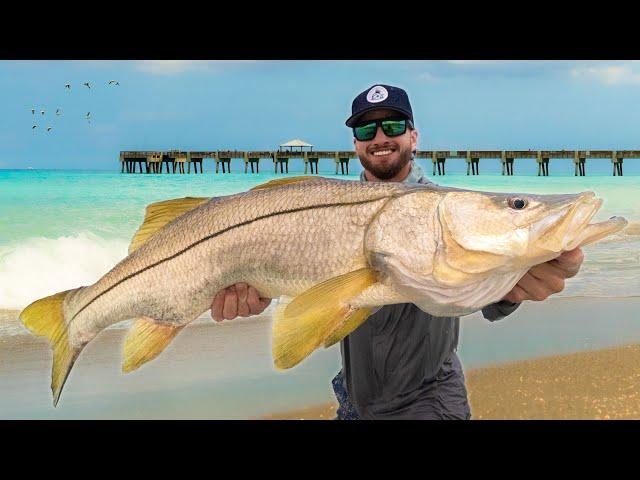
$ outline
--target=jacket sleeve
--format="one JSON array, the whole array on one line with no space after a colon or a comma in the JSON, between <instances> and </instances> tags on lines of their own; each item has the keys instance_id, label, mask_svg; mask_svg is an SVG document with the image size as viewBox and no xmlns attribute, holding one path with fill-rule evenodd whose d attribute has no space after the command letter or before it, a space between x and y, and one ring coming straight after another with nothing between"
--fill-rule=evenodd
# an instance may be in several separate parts
<instances>
[{"instance_id":1,"label":"jacket sleeve","mask_svg":"<svg viewBox=\"0 0 640 480\"><path fill-rule=\"evenodd\" d=\"M492 321L500 320L501 319L515 311L520 305L520 303L514 303L504 300L491 304L483 308L482 311L483 315L487 320Z\"/></svg>"}]
</instances>

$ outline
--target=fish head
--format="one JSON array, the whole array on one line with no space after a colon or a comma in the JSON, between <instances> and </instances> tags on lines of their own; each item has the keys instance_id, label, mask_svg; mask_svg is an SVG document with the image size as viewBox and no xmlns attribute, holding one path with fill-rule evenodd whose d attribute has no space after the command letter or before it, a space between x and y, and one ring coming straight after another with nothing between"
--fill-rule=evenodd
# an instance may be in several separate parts
<instances>
[{"instance_id":1,"label":"fish head","mask_svg":"<svg viewBox=\"0 0 640 480\"><path fill-rule=\"evenodd\" d=\"M436 316L456 316L467 315L503 298L532 266L557 258L562 252L592 243L620 230L628 223L619 216L600 223L589 223L603 204L592 192L547 195L495 193L431 187L401 197L388 203L371 224L366 238L365 247L371 267L381 274L381 282L426 312Z\"/></svg>"},{"instance_id":2,"label":"fish head","mask_svg":"<svg viewBox=\"0 0 640 480\"><path fill-rule=\"evenodd\" d=\"M628 222L622 217L613 217L607 221L593 224L589 223L600 208L603 202L591 191L572 194L551 194L547 195L490 193L465 191L453 191L446 194L439 206L438 213L444 250L449 250L453 256L445 260L466 273L477 273L499 267L503 271L535 265L555 258L565 251L594 242L624 228Z\"/></svg>"},{"instance_id":3,"label":"fish head","mask_svg":"<svg viewBox=\"0 0 640 480\"><path fill-rule=\"evenodd\" d=\"M429 276L413 276L397 262L389 267L398 290L426 312L439 316L459 316L469 314L503 298L532 267L558 257L561 253L596 241L624 228L627 220L616 216L604 222L589 223L603 203L593 192L547 195L494 193L451 190L445 194L438 206L437 216L439 231L432 272Z\"/></svg>"}]
</instances>

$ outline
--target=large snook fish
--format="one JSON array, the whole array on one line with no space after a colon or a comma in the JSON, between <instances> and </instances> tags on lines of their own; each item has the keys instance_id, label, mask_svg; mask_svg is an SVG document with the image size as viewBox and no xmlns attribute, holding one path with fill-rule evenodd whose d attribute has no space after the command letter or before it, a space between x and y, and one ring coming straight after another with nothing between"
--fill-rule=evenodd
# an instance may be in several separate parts
<instances>
[{"instance_id":1,"label":"large snook fish","mask_svg":"<svg viewBox=\"0 0 640 480\"><path fill-rule=\"evenodd\" d=\"M55 406L71 368L85 345L108 326L127 319L137 319L125 340L123 371L128 372L157 356L181 329L209 309L214 295L225 287L243 281L255 287L265 298L292 297L293 301L279 305L274 316L272 341L273 359L277 368L291 368L320 346L331 346L359 326L377 306L412 302L426 312L439 316L467 315L503 298L531 266L553 259L568 250L594 242L625 227L627 221L617 216L598 224L588 224L603 202L592 193L545 195L489 193L415 184L358 182L305 177L296 177L267 183L247 192L212 199L192 198L164 201L148 206L145 220L133 239L129 255L93 285L81 287L38 300L21 312L20 319L32 332L49 338L53 351L52 388Z\"/></svg>"}]
</instances>

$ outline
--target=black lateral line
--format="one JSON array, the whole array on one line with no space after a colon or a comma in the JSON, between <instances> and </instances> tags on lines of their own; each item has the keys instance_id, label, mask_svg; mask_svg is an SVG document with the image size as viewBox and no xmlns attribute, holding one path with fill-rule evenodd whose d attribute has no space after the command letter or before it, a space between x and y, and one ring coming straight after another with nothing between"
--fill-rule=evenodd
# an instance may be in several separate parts
<instances>
[{"instance_id":1,"label":"black lateral line","mask_svg":"<svg viewBox=\"0 0 640 480\"><path fill-rule=\"evenodd\" d=\"M345 206L350 206L364 204L382 200L389 197L384 196L373 199L346 203L334 203L295 208L278 212L274 212L235 224L207 236L197 241L174 254L158 261L126 276L96 296L84 306L71 318L70 323L85 309L99 298L124 282L154 267L179 256L196 246L202 243L225 233L233 229L241 227L263 219L285 214L294 213L306 210Z\"/></svg>"}]
</instances>

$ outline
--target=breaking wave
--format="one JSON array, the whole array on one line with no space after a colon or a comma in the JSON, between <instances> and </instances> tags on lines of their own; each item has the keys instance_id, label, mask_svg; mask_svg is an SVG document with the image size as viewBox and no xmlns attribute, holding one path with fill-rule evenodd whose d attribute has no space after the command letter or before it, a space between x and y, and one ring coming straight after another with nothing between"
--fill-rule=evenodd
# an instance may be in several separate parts
<instances>
[{"instance_id":1,"label":"breaking wave","mask_svg":"<svg viewBox=\"0 0 640 480\"><path fill-rule=\"evenodd\" d=\"M121 239L105 239L91 233L82 233L76 235L53 238L36 237L27 239L16 245L0 247L0 309L21 309L37 299L65 290L91 284L96 281L127 255L129 241Z\"/></svg>"}]
</instances>

